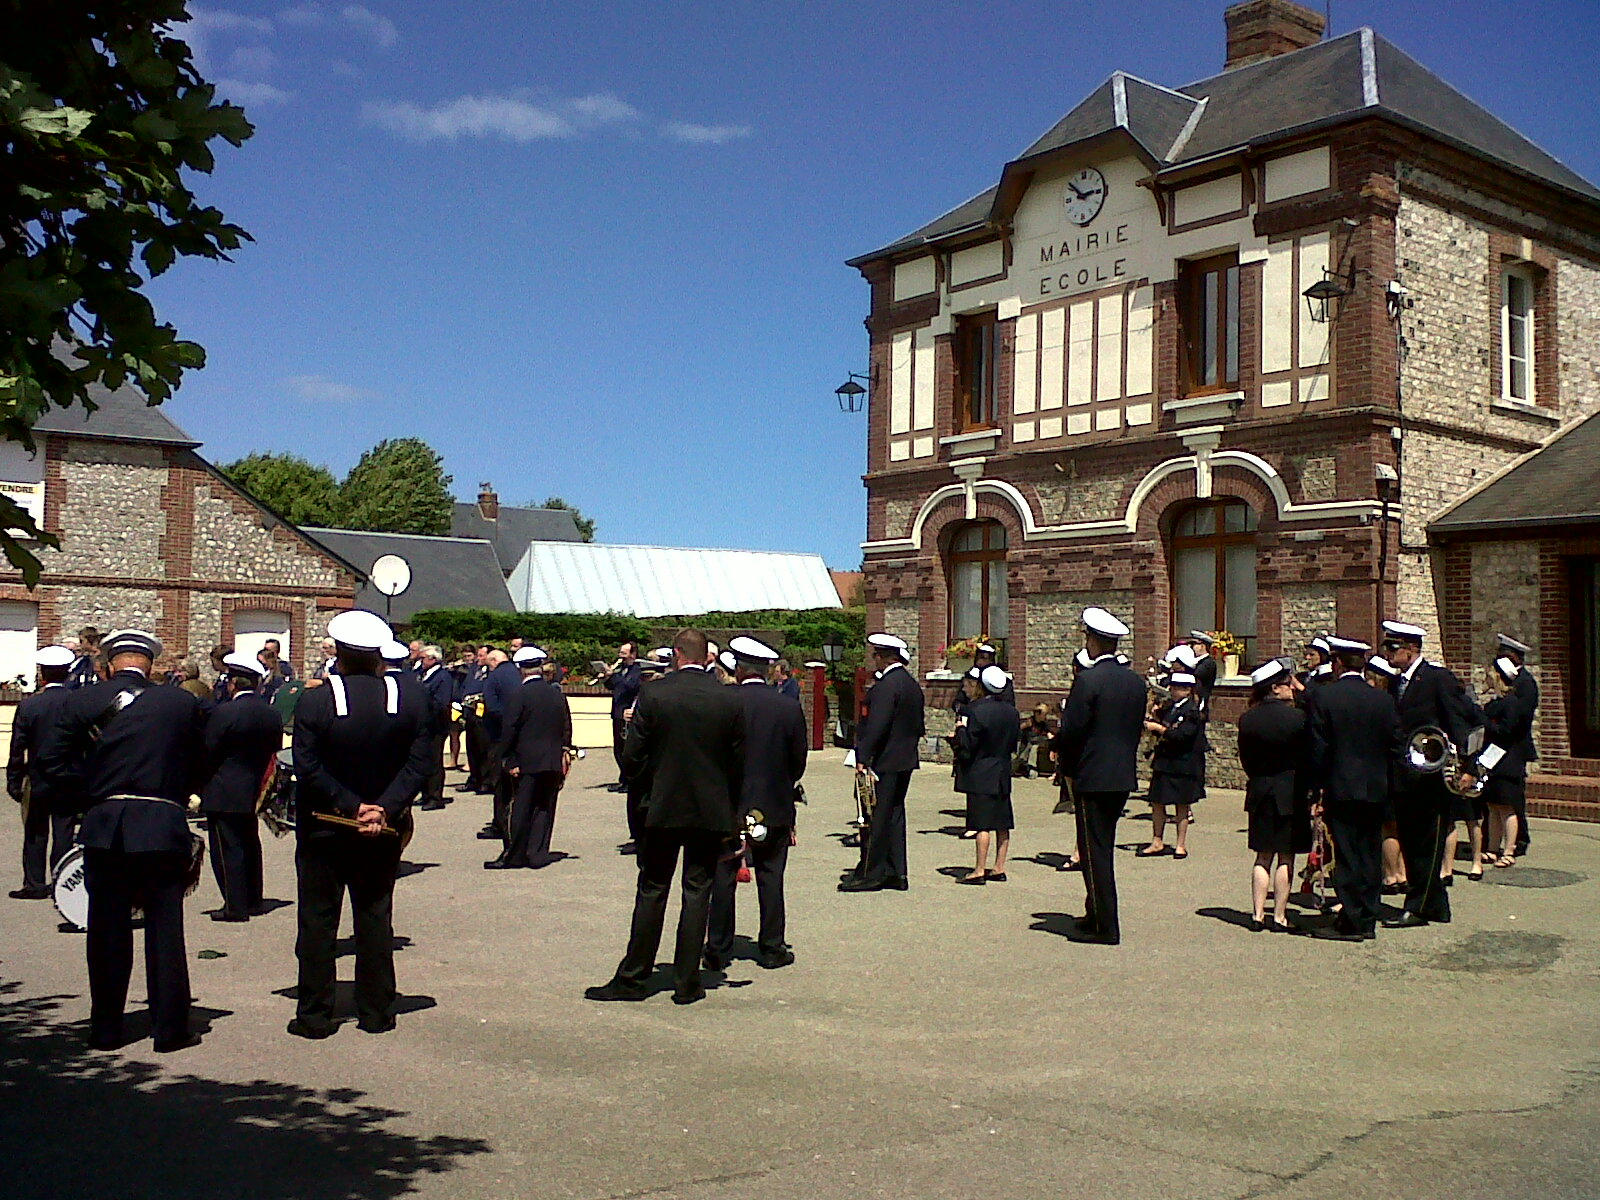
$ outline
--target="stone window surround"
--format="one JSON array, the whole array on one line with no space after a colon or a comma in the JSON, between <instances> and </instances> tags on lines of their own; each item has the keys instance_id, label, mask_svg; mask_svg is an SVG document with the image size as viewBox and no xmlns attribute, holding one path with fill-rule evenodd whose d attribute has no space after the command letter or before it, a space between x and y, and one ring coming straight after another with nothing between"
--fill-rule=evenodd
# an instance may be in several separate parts
<instances>
[{"instance_id":1,"label":"stone window surround","mask_svg":"<svg viewBox=\"0 0 1600 1200\"><path fill-rule=\"evenodd\" d=\"M1490 234L1490 261L1485 275L1489 316L1490 403L1497 410L1537 417L1557 416L1560 406L1558 355L1558 291L1556 283L1556 260L1552 254L1527 239L1496 232ZM1532 343L1532 403L1515 399L1506 394L1505 331L1505 275L1512 270L1526 275L1534 283Z\"/></svg>"}]
</instances>

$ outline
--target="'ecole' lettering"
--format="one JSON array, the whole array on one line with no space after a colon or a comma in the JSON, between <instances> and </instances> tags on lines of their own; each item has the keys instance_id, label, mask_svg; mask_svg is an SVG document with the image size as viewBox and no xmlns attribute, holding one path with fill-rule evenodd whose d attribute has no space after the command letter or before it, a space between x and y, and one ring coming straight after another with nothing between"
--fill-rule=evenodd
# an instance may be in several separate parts
<instances>
[{"instance_id":1,"label":"'ecole' lettering","mask_svg":"<svg viewBox=\"0 0 1600 1200\"><path fill-rule=\"evenodd\" d=\"M1091 284L1110 283L1127 277L1127 259L1119 258L1109 265L1101 264L1079 268L1075 271L1064 272L1057 276L1045 276L1040 279L1040 296L1049 296L1059 291L1065 291L1075 287L1085 287Z\"/></svg>"}]
</instances>

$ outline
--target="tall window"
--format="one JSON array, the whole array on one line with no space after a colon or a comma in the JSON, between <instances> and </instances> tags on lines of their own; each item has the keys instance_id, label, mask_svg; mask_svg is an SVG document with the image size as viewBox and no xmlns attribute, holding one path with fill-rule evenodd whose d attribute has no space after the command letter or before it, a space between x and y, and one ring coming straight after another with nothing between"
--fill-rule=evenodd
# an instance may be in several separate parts
<instances>
[{"instance_id":1,"label":"tall window","mask_svg":"<svg viewBox=\"0 0 1600 1200\"><path fill-rule=\"evenodd\" d=\"M1004 527L995 521L978 521L961 526L951 540L948 558L950 640L985 635L993 640L1002 641L1009 635L1009 599L1006 568L1007 539Z\"/></svg>"},{"instance_id":2,"label":"tall window","mask_svg":"<svg viewBox=\"0 0 1600 1200\"><path fill-rule=\"evenodd\" d=\"M1245 643L1245 662L1253 661L1257 628L1256 558L1255 533L1258 523L1254 510L1239 500L1202 503L1183 512L1175 524L1171 541L1171 566L1173 622L1179 636L1193 629L1230 631Z\"/></svg>"},{"instance_id":3,"label":"tall window","mask_svg":"<svg viewBox=\"0 0 1600 1200\"><path fill-rule=\"evenodd\" d=\"M995 313L958 318L955 329L954 344L956 377L955 400L955 422L957 433L992 428L997 424L997 370L999 358L998 327Z\"/></svg>"},{"instance_id":4,"label":"tall window","mask_svg":"<svg viewBox=\"0 0 1600 1200\"><path fill-rule=\"evenodd\" d=\"M1600 757L1600 558L1568 559L1569 574L1572 584L1571 622L1572 670L1573 684L1569 715L1572 754L1581 757Z\"/></svg>"},{"instance_id":5,"label":"tall window","mask_svg":"<svg viewBox=\"0 0 1600 1200\"><path fill-rule=\"evenodd\" d=\"M1239 382L1239 266L1236 252L1182 264L1179 275L1180 314L1184 345L1183 380L1186 395L1237 389Z\"/></svg>"},{"instance_id":6,"label":"tall window","mask_svg":"<svg viewBox=\"0 0 1600 1200\"><path fill-rule=\"evenodd\" d=\"M1501 342L1502 346L1502 398L1529 403L1535 403L1534 349L1535 281L1531 273L1522 268L1510 268L1503 273Z\"/></svg>"}]
</instances>

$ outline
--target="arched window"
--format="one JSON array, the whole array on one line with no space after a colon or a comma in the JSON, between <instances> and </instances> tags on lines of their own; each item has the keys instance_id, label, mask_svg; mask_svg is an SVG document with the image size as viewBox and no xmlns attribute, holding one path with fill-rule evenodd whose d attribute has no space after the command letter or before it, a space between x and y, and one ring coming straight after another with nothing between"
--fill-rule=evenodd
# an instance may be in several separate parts
<instances>
[{"instance_id":1,"label":"arched window","mask_svg":"<svg viewBox=\"0 0 1600 1200\"><path fill-rule=\"evenodd\" d=\"M1007 539L1005 529L998 521L986 520L967 523L959 527L950 541L947 562L947 575L949 586L949 636L951 640L984 635L1000 642L1008 636L1009 604L1006 565Z\"/></svg>"},{"instance_id":2,"label":"arched window","mask_svg":"<svg viewBox=\"0 0 1600 1200\"><path fill-rule=\"evenodd\" d=\"M1221 500L1194 505L1180 514L1173 528L1169 558L1174 631L1178 637L1193 629L1210 631L1227 630L1244 641L1244 662L1254 662L1257 610L1255 531L1258 525L1256 512L1243 501Z\"/></svg>"}]
</instances>

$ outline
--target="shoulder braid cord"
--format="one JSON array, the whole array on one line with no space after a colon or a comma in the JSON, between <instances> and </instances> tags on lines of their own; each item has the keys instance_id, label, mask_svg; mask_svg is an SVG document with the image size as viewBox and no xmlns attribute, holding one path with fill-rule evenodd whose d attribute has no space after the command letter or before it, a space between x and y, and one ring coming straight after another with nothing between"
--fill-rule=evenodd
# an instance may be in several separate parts
<instances>
[{"instance_id":1,"label":"shoulder braid cord","mask_svg":"<svg viewBox=\"0 0 1600 1200\"><path fill-rule=\"evenodd\" d=\"M330 675L327 680L333 695L335 715L338 719L348 717L349 709L347 693L343 677L338 675ZM393 676L386 674L383 678L386 694L386 714L392 717L398 715L399 703L399 690L397 681Z\"/></svg>"}]
</instances>

